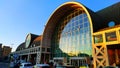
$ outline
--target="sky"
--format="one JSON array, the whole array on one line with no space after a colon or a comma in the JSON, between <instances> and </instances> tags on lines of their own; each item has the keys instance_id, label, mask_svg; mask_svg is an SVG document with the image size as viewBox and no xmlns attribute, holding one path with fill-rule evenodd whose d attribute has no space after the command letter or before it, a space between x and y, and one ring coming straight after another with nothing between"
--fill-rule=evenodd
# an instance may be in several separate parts
<instances>
[{"instance_id":1,"label":"sky","mask_svg":"<svg viewBox=\"0 0 120 68\"><path fill-rule=\"evenodd\" d=\"M66 2L72 1L76 1L81 3L85 6L89 8L95 12L100 10L106 7L116 3L119 2L120 2L120 0L0 0L0 43L2 43L4 45L12 47L12 51L15 51L18 46L23 42L25 41L27 34L31 33L39 35L42 35L43 32L46 24L48 20L50 17L50 16L54 11L54 10L62 4Z\"/></svg>"}]
</instances>

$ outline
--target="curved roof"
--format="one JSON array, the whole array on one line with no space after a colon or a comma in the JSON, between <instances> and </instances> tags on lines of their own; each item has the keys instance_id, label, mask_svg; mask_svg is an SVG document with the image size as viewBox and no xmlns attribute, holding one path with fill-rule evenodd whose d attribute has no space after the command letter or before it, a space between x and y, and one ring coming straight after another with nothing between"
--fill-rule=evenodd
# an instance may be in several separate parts
<instances>
[{"instance_id":1,"label":"curved roof","mask_svg":"<svg viewBox=\"0 0 120 68\"><path fill-rule=\"evenodd\" d=\"M25 49L25 42L21 43L17 48L16 51L18 51L22 49Z\"/></svg>"},{"instance_id":2,"label":"curved roof","mask_svg":"<svg viewBox=\"0 0 120 68\"><path fill-rule=\"evenodd\" d=\"M42 40L42 36L40 36L36 38L35 39L33 42L37 42Z\"/></svg>"},{"instance_id":3,"label":"curved roof","mask_svg":"<svg viewBox=\"0 0 120 68\"><path fill-rule=\"evenodd\" d=\"M40 37L35 38L35 40L33 42L29 47L35 45L36 46L40 46L41 45L42 35L38 36Z\"/></svg>"},{"instance_id":4,"label":"curved roof","mask_svg":"<svg viewBox=\"0 0 120 68\"><path fill-rule=\"evenodd\" d=\"M108 24L110 21L114 21L115 22L115 26L116 25L120 24L120 2L117 3L113 5L103 9L97 12L96 13L104 19L104 22L101 22L101 24L106 24L104 23ZM106 27L108 27L107 25Z\"/></svg>"},{"instance_id":5,"label":"curved roof","mask_svg":"<svg viewBox=\"0 0 120 68\"><path fill-rule=\"evenodd\" d=\"M30 47L30 46L37 37L39 37L39 35L34 35L36 34L29 33L26 38L25 42L26 42L28 36L31 35L30 38L31 36L30 42L28 47ZM26 45L27 44L25 44L25 45Z\"/></svg>"},{"instance_id":6,"label":"curved roof","mask_svg":"<svg viewBox=\"0 0 120 68\"><path fill-rule=\"evenodd\" d=\"M55 35L53 34L54 32L56 27L61 19L73 11L79 8L82 10L84 10L88 17L90 24L91 29L91 33L98 31L101 29L106 28L108 27L108 23L111 21L114 21L116 26L117 25L120 23L119 17L120 19L120 8L119 10L120 6L120 2L118 2L118 3L106 8L101 10L97 12L94 12L83 5L77 2L68 2L66 3L65 3L58 7L53 13L50 17L47 23L43 33L42 45L46 45L50 46L51 44L52 35ZM47 40L47 44L46 42Z\"/></svg>"},{"instance_id":7,"label":"curved roof","mask_svg":"<svg viewBox=\"0 0 120 68\"><path fill-rule=\"evenodd\" d=\"M86 7L81 4L77 2L68 2L66 3L65 3L56 9L49 19L44 30L43 35L42 45L46 45L50 46L51 44L51 39L54 32L55 28L58 24L61 19L73 11L79 8L80 9L84 11L85 11L85 12L87 15L90 22L91 30L91 32L95 31L101 28L101 25L100 25L96 24L102 22L102 19L101 17ZM101 20L99 20L100 18ZM97 25L97 27L95 26ZM46 42L47 40L47 44Z\"/></svg>"},{"instance_id":8,"label":"curved roof","mask_svg":"<svg viewBox=\"0 0 120 68\"><path fill-rule=\"evenodd\" d=\"M32 35L29 37L31 37L29 46L27 48L29 48L32 44L33 43L37 41L40 41L42 38L42 36L37 35L29 33L26 37L27 40L28 35ZM26 39L25 42L21 43L17 48L16 51L18 51L22 49L26 49L26 43Z\"/></svg>"}]
</instances>

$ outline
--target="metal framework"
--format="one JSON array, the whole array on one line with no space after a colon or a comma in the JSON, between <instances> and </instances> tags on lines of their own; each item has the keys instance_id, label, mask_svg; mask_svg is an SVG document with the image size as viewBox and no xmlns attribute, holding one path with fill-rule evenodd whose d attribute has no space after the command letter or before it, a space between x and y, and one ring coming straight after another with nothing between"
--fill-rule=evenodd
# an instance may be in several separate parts
<instances>
[{"instance_id":1,"label":"metal framework","mask_svg":"<svg viewBox=\"0 0 120 68\"><path fill-rule=\"evenodd\" d=\"M94 65L95 67L93 68L100 68L100 66L104 67L105 66L109 66L110 65L109 62L108 58L109 58L107 50L107 46L111 45L114 44L120 44L120 35L119 37L120 31L120 27L116 27L118 28L113 28L104 30L94 33L93 34L93 42L94 40L93 47L93 51ZM106 33L112 33L110 32L115 32L116 36L116 40L112 41L107 41L106 38L107 38ZM97 35L101 35L101 37L102 41L97 43L95 43L95 36L99 36ZM114 46L115 45L113 45L113 46Z\"/></svg>"}]
</instances>

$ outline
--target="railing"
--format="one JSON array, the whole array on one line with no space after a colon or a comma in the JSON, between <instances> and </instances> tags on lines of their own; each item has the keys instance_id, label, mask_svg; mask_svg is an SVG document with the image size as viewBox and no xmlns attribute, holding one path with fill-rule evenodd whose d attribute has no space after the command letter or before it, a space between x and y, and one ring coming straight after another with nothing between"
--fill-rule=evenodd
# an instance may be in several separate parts
<instances>
[{"instance_id":1,"label":"railing","mask_svg":"<svg viewBox=\"0 0 120 68\"><path fill-rule=\"evenodd\" d=\"M34 47L22 50L10 53L12 54L16 54L23 55L34 54L42 51L40 50L41 48L41 46L36 46L38 47Z\"/></svg>"}]
</instances>

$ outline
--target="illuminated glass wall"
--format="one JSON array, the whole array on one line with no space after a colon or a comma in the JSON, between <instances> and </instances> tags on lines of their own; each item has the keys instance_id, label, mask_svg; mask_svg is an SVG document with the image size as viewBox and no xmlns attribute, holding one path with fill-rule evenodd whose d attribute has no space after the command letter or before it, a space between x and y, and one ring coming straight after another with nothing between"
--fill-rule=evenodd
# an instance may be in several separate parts
<instances>
[{"instance_id":1,"label":"illuminated glass wall","mask_svg":"<svg viewBox=\"0 0 120 68\"><path fill-rule=\"evenodd\" d=\"M52 40L52 49L53 57L66 57L71 56L69 57L73 56L76 57L80 56L78 57L91 56L92 54L92 45L90 25L88 18L85 12L81 10L77 9L79 10L76 10L73 12L69 14L64 18L63 18L61 22L59 22L58 26L57 26L54 34Z\"/></svg>"}]
</instances>

